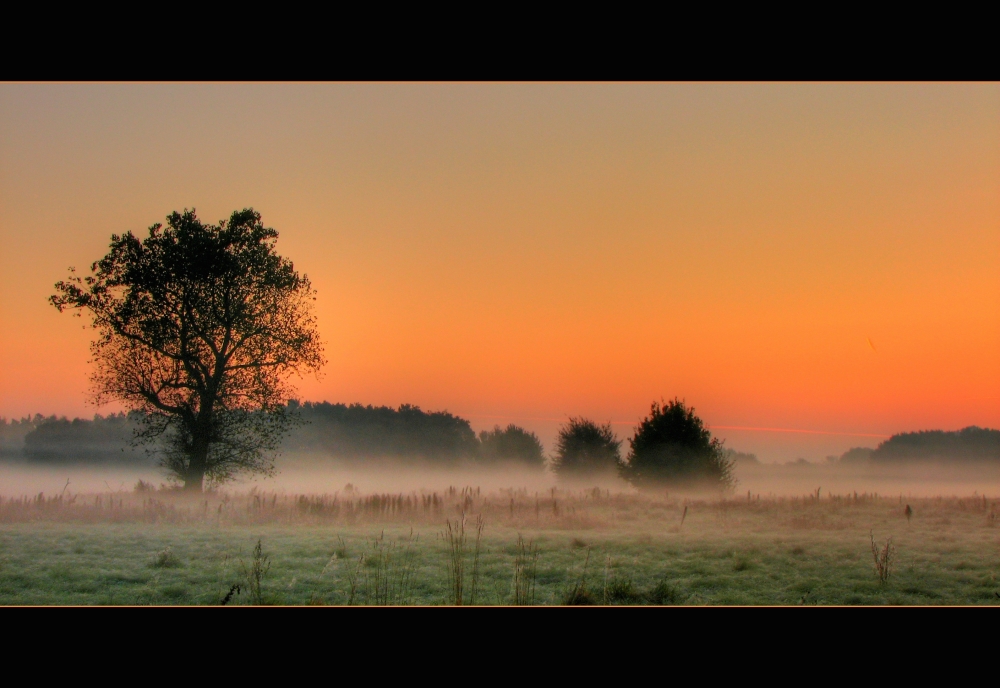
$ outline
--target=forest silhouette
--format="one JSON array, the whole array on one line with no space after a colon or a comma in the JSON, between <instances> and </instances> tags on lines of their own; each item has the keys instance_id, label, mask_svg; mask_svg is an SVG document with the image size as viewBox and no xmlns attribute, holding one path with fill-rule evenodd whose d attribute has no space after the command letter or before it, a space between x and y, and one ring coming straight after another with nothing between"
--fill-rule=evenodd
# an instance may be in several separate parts
<instances>
[{"instance_id":1,"label":"forest silhouette","mask_svg":"<svg viewBox=\"0 0 1000 688\"><path fill-rule=\"evenodd\" d=\"M282 443L282 454L301 454L318 463L386 460L443 466L472 462L495 465L507 462L539 466L538 453L541 447L533 433L513 424L476 435L469 420L445 411L423 411L419 406L404 404L396 408L374 405L291 401L288 409L300 419ZM122 413L85 419L37 415L16 419L0 419L0 459L38 464L112 464L155 465L155 446L151 454L133 445L133 433L140 424L141 413ZM856 464L952 463L1000 463L1000 430L970 426L957 431L928 430L895 434L874 448L854 447L843 453L838 462ZM752 459L751 455L739 454L730 458Z\"/></svg>"}]
</instances>

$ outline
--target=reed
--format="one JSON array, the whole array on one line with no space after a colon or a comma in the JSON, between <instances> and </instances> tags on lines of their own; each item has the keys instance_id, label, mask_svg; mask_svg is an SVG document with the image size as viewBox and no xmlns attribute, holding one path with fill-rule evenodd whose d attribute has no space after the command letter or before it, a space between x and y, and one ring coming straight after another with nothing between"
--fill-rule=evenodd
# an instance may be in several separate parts
<instances>
[{"instance_id":1,"label":"reed","mask_svg":"<svg viewBox=\"0 0 1000 688\"><path fill-rule=\"evenodd\" d=\"M361 588L364 604L381 606L409 604L412 600L412 594L414 565L411 546L412 535L401 548L398 542L386 541L383 531L379 536L373 539L369 550L361 555L359 569L362 573ZM357 587L356 581L353 587Z\"/></svg>"},{"instance_id":2,"label":"reed","mask_svg":"<svg viewBox=\"0 0 1000 688\"><path fill-rule=\"evenodd\" d=\"M457 606L468 604L476 604L478 600L482 533L486 522L481 514L476 518L472 570L468 600L466 600L466 574L467 534L466 529L467 517L463 511L461 518L453 522L448 518L443 536L447 546L449 591L448 602Z\"/></svg>"},{"instance_id":3,"label":"reed","mask_svg":"<svg viewBox=\"0 0 1000 688\"><path fill-rule=\"evenodd\" d=\"M476 528L476 538L473 559L473 563L471 587L469 605L475 605L478 601L479 586L480 574L480 559L482 538L482 534L485 522L481 514L477 516L475 530Z\"/></svg>"},{"instance_id":4,"label":"reed","mask_svg":"<svg viewBox=\"0 0 1000 688\"><path fill-rule=\"evenodd\" d=\"M465 559L464 555L465 545L465 525L466 519L463 513L462 518L453 525L450 519L446 520L446 525L444 536L448 550L449 564L448 569L449 591L449 602L457 606L462 606L464 598L464 583L465 579L464 572Z\"/></svg>"},{"instance_id":5,"label":"reed","mask_svg":"<svg viewBox=\"0 0 1000 688\"><path fill-rule=\"evenodd\" d=\"M538 549L531 540L526 544L522 536L518 533L518 539L515 548L515 556L513 570L512 591L513 595L512 604L518 606L534 605L535 601L536 577L537 571Z\"/></svg>"}]
</instances>

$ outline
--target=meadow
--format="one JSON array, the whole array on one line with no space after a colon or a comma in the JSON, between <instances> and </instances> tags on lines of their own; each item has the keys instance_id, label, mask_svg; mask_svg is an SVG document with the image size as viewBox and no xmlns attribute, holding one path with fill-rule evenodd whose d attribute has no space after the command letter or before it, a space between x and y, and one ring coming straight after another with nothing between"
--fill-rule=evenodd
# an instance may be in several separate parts
<instances>
[{"instance_id":1,"label":"meadow","mask_svg":"<svg viewBox=\"0 0 1000 688\"><path fill-rule=\"evenodd\" d=\"M816 490L796 495L761 494L750 490L728 495L646 494L600 487L573 490L553 487L543 490L466 486L430 491L364 492L350 485L324 495L254 488L213 492L197 497L143 483L132 489L7 496L0 501L0 605L285 604L289 605L442 604L881 605L1000 605L1000 509L996 500L977 493L964 496L924 496Z\"/></svg>"}]
</instances>

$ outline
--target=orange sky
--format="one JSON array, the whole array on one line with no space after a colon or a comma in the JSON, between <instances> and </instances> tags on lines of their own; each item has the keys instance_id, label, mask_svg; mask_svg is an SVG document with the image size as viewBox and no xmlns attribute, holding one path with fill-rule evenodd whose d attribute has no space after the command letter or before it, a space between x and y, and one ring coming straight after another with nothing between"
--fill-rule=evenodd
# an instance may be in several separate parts
<instances>
[{"instance_id":1,"label":"orange sky","mask_svg":"<svg viewBox=\"0 0 1000 688\"><path fill-rule=\"evenodd\" d=\"M112 232L141 231L173 210L192 206L208 222L250 205L280 232L279 249L314 280L329 363L321 379L300 382L301 398L394 405L405 402L468 416L477 428L513 421L539 432L548 445L561 420L572 414L615 421L622 437L656 398L684 397L729 445L775 459L822 457L900 430L1000 425L1000 84L430 84L54 85L6 84L0 92L0 414L11 418L37 412L87 416L87 330L46 303L54 282L103 255ZM733 427L821 430L829 435L738 430Z\"/></svg>"}]
</instances>

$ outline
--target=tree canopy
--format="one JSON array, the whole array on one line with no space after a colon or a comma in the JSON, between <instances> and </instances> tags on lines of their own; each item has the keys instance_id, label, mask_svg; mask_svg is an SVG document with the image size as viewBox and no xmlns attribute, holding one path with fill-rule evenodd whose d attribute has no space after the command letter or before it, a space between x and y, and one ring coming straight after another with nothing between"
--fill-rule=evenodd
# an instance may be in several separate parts
<instances>
[{"instance_id":1,"label":"tree canopy","mask_svg":"<svg viewBox=\"0 0 1000 688\"><path fill-rule=\"evenodd\" d=\"M602 473L614 472L621 462L621 440L618 440L609 423L600 425L588 419L571 417L566 425L559 430L553 462L553 468L560 477L584 477Z\"/></svg>"},{"instance_id":2,"label":"tree canopy","mask_svg":"<svg viewBox=\"0 0 1000 688\"><path fill-rule=\"evenodd\" d=\"M348 461L380 458L445 463L475 458L479 450L479 443L469 421L444 411L428 412L417 406L404 404L395 409L385 406L320 402L306 402L301 405L293 403L303 424L292 432L284 444L290 450L308 452Z\"/></svg>"},{"instance_id":3,"label":"tree canopy","mask_svg":"<svg viewBox=\"0 0 1000 688\"><path fill-rule=\"evenodd\" d=\"M486 464L515 463L540 468L544 466L545 460L543 447L538 437L533 433L513 424L509 424L506 428L502 428L497 424L492 431L481 431L479 435L481 445L480 452L481 460Z\"/></svg>"},{"instance_id":4,"label":"tree canopy","mask_svg":"<svg viewBox=\"0 0 1000 688\"><path fill-rule=\"evenodd\" d=\"M285 403L294 391L287 381L289 374L316 371L325 363L312 305L316 295L308 279L274 249L278 233L262 224L260 214L249 207L214 225L201 223L193 209L167 216L166 226L154 223L143 240L130 233L112 236L108 254L91 265L91 274L81 278L72 270L68 280L59 282L50 301L57 309L87 312L98 335L90 347L95 368L91 378L95 402L120 401L127 409L144 412L140 439L162 438L162 464L190 489L201 490L205 479L219 484L241 473L273 473L273 454L290 421Z\"/></svg>"},{"instance_id":5,"label":"tree canopy","mask_svg":"<svg viewBox=\"0 0 1000 688\"><path fill-rule=\"evenodd\" d=\"M647 487L666 485L732 487L735 483L732 461L726 454L721 441L713 437L701 419L694 413L694 409L676 398L666 403L652 403L650 413L638 426L630 442L630 452L620 467L622 477L636 486Z\"/></svg>"}]
</instances>

